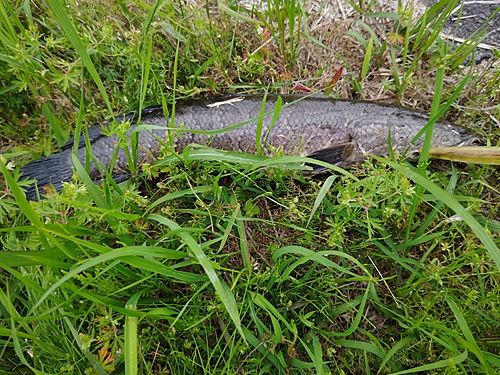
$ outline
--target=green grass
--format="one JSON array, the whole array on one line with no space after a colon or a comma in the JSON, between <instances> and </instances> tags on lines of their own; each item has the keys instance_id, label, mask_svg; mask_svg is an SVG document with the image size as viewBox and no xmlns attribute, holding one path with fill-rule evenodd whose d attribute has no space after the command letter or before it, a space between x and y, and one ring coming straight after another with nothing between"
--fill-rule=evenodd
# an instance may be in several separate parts
<instances>
[{"instance_id":1,"label":"green grass","mask_svg":"<svg viewBox=\"0 0 500 375\"><path fill-rule=\"evenodd\" d=\"M340 97L367 98L400 103L430 112L433 121L442 116L466 124L475 124L496 146L498 109L488 112L471 109L497 105L499 96L498 66L460 68L474 46L465 46L455 50L439 39L439 32L457 1L442 0L412 23L413 8L380 10L373 2L352 2L354 21L334 22L326 16L334 11L307 7L301 0L273 0L248 10L231 2L190 7L182 2L61 2L50 0L36 7L26 1L0 4L0 133L2 141L0 168L5 180L0 206L0 374L157 374L210 373L281 374L498 373L500 366L500 277L498 175L496 167L435 163L428 168L428 141L417 166L393 158L369 160L354 169L306 180L296 171L304 160L297 157L268 158L201 148L144 167L144 176L118 186L110 182L95 186L80 163L74 163L79 178L42 202L26 202L17 166L54 151L76 130L155 103L163 104L178 98L237 92L253 93L328 90ZM137 139L123 140L132 144L131 165L137 160ZM125 135L123 126L113 124L110 131ZM333 75L341 69L345 72L341 80Z\"/></svg>"}]
</instances>

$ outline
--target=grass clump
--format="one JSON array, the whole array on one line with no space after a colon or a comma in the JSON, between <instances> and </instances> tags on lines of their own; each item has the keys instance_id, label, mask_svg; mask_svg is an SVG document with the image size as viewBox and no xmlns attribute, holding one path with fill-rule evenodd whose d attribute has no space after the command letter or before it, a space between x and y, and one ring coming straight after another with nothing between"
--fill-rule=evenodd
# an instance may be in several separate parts
<instances>
[{"instance_id":1,"label":"grass clump","mask_svg":"<svg viewBox=\"0 0 500 375\"><path fill-rule=\"evenodd\" d=\"M346 74L332 88L338 96L396 101L440 114L443 105L450 109L447 116L460 118L480 124L494 145L499 135L488 124L498 116L492 109L489 115L471 108L496 104L498 96L498 66L458 68L471 47L452 50L438 36L456 1L441 1L417 17L413 7L385 7L375 2L318 8L306 1L271 1L260 7L250 4L121 3L48 3L36 7L24 2L1 5L0 53L2 90L3 154L0 166L6 182L0 205L0 285L0 369L6 373L110 374L233 373L495 373L500 367L497 324L500 320L497 175L494 167L439 165L428 171L425 153L418 167L395 159L370 160L351 171L305 180L295 171L302 158L273 158L197 149L145 168L146 176L128 183L94 185L81 165L74 163L79 178L39 203L25 201L17 168L20 154L37 157L51 153L72 131L153 102L166 105L167 99L225 92L304 91L329 87L341 66Z\"/></svg>"}]
</instances>

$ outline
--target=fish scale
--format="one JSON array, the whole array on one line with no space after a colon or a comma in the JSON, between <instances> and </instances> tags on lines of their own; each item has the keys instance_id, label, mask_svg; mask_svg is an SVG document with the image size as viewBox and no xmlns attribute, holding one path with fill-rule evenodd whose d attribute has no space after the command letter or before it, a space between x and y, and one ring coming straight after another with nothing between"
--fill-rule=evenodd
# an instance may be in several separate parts
<instances>
[{"instance_id":1,"label":"fish scale","mask_svg":"<svg viewBox=\"0 0 500 375\"><path fill-rule=\"evenodd\" d=\"M282 107L275 123L271 128L278 96L268 94L263 118L261 142L263 153L271 157L277 148L285 155L309 156L342 167L348 167L363 160L366 154L388 156L388 135L390 131L393 150L401 153L419 151L423 142L423 136L410 146L412 139L429 122L429 117L423 113L397 106L364 101L341 100L323 96L282 95ZM263 96L243 96L239 97L222 97L190 101L178 101L170 111L175 113L174 121L175 151L181 152L192 143L211 146L218 149L252 153L256 153L256 137ZM73 173L71 140L59 153L30 163L20 169L23 175L37 181L38 188L51 185L60 190L64 181L70 181ZM161 108L157 107L142 112L140 125L152 125L160 128L139 132L139 146L138 157L139 163L149 161L159 153L160 145L158 139L165 139L171 120L165 117ZM436 123L433 133L432 147L446 147L472 144L478 139L476 133L461 127L444 123ZM118 136L106 136L99 132L100 126L90 128L92 153L102 167L108 167L118 143ZM124 150L120 148L113 172L114 176L129 174L128 159ZM91 161L89 171L89 176L95 180L103 177L98 167ZM87 154L84 142L80 142L77 158L84 166ZM26 192L28 200L37 200L36 186L30 186ZM131 120L129 135L138 127L133 116L128 115L121 120ZM246 122L243 126L215 134L215 132Z\"/></svg>"}]
</instances>

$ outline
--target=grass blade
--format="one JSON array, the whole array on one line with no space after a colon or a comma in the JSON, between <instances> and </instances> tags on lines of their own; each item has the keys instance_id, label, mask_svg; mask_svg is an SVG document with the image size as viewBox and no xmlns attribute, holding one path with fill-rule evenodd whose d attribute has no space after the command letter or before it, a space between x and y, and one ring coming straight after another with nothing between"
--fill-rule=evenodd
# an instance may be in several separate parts
<instances>
[{"instance_id":1,"label":"grass blade","mask_svg":"<svg viewBox=\"0 0 500 375\"><path fill-rule=\"evenodd\" d=\"M366 47L366 50L362 66L360 77L361 82L360 83L360 88L362 88L367 76L367 74L371 64L371 60L373 48L374 40L373 36L372 36L369 41Z\"/></svg>"},{"instance_id":2,"label":"grass blade","mask_svg":"<svg viewBox=\"0 0 500 375\"><path fill-rule=\"evenodd\" d=\"M279 96L276 101L272 119L270 124L266 132L266 136L264 142L265 146L268 142L269 137L273 128L277 122L282 108L282 98L283 97Z\"/></svg>"},{"instance_id":3,"label":"grass blade","mask_svg":"<svg viewBox=\"0 0 500 375\"><path fill-rule=\"evenodd\" d=\"M95 369L99 375L107 375L108 373L102 366L101 364L91 352L86 348L84 343L80 336L79 332L68 317L63 318L75 341L77 342L78 346L85 356ZM61 313L65 316L64 312Z\"/></svg>"},{"instance_id":4,"label":"grass blade","mask_svg":"<svg viewBox=\"0 0 500 375\"><path fill-rule=\"evenodd\" d=\"M494 375L495 373L489 365L477 343L468 325L466 320L458 307L454 301L447 295L446 301L452 311L463 334L470 349L476 356L482 364L486 373L489 374Z\"/></svg>"},{"instance_id":5,"label":"grass blade","mask_svg":"<svg viewBox=\"0 0 500 375\"><path fill-rule=\"evenodd\" d=\"M125 348L124 352L125 358L125 375L136 375L138 372L138 355L139 357L138 348L138 317L131 315L127 315L125 319L125 337L124 342ZM142 292L136 292L125 305L125 309L135 311L137 308L137 304Z\"/></svg>"},{"instance_id":6,"label":"grass blade","mask_svg":"<svg viewBox=\"0 0 500 375\"><path fill-rule=\"evenodd\" d=\"M232 320L237 330L242 335L240 336L245 337L242 328L240 318L235 299L229 288L227 286L219 277L215 271L210 261L199 245L187 232L183 231L181 227L174 222L162 216L154 214L149 214L147 218L158 222L169 227L171 230L176 231L176 234L183 239L198 260L205 271Z\"/></svg>"},{"instance_id":7,"label":"grass blade","mask_svg":"<svg viewBox=\"0 0 500 375\"><path fill-rule=\"evenodd\" d=\"M390 374L393 375L399 375L413 373L421 373L423 372L428 373L434 370L442 368L447 368L454 365L458 364L466 360L468 356L468 352L464 350L464 352L456 356L449 359L437 361L437 362L425 365L420 366L410 369Z\"/></svg>"},{"instance_id":8,"label":"grass blade","mask_svg":"<svg viewBox=\"0 0 500 375\"><path fill-rule=\"evenodd\" d=\"M339 340L334 340L334 343L341 346L358 349L369 352L374 354L380 358L385 358L386 354L382 349L375 345L374 344L355 340L337 339Z\"/></svg>"},{"instance_id":9,"label":"grass blade","mask_svg":"<svg viewBox=\"0 0 500 375\"><path fill-rule=\"evenodd\" d=\"M307 223L306 228L308 227L312 218L317 210L319 206L330 189L333 183L337 177L336 175L332 175L327 178L320 189L316 198Z\"/></svg>"},{"instance_id":10,"label":"grass blade","mask_svg":"<svg viewBox=\"0 0 500 375\"><path fill-rule=\"evenodd\" d=\"M267 93L264 93L262 100L259 114L259 118L257 122L256 135L256 145L257 155L261 156L262 154L261 146L262 136L263 126L264 116L266 105Z\"/></svg>"},{"instance_id":11,"label":"grass blade","mask_svg":"<svg viewBox=\"0 0 500 375\"><path fill-rule=\"evenodd\" d=\"M384 367L391 359L396 353L410 343L414 341L416 337L412 335L403 338L394 345L385 356L379 368L378 373L381 373Z\"/></svg>"},{"instance_id":12,"label":"grass blade","mask_svg":"<svg viewBox=\"0 0 500 375\"><path fill-rule=\"evenodd\" d=\"M323 359L321 343L316 335L312 335L313 347L313 352L314 354L312 358L313 360L317 375L322 375L325 373L324 370L324 364L325 366Z\"/></svg>"},{"instance_id":13,"label":"grass blade","mask_svg":"<svg viewBox=\"0 0 500 375\"><path fill-rule=\"evenodd\" d=\"M68 132L64 132L62 128L61 124L58 118L53 115L53 110L51 107L50 103L43 103L42 108L43 112L47 119L54 134L55 134L58 146L61 147L68 142L69 136Z\"/></svg>"}]
</instances>

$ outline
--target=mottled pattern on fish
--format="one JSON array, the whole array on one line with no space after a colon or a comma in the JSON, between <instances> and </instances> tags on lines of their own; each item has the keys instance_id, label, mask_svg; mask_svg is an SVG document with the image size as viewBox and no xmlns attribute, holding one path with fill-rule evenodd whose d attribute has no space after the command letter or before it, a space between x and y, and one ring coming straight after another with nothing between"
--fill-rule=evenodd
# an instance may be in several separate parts
<instances>
[{"instance_id":1,"label":"mottled pattern on fish","mask_svg":"<svg viewBox=\"0 0 500 375\"><path fill-rule=\"evenodd\" d=\"M396 106L362 101L339 100L321 96L305 97L296 95L283 95L281 111L275 124L269 132L278 96L269 95L266 101L265 112L271 112L262 119L262 148L265 155L272 155L272 150L280 149L285 155L309 155L345 168L363 160L365 154L388 155L388 135L390 131L394 151L402 153L406 151L415 135L426 125L429 119L426 114ZM187 131L216 131L259 117L263 96L229 97L190 101L178 101L175 106L175 151L180 152L191 143L201 144L224 150L256 153L257 120L240 127L218 134L200 134ZM53 184L59 191L62 181L71 181L72 171L71 153L72 141L58 154L30 163L21 169L24 175L38 180L38 187ZM470 143L474 136L469 130L449 124L437 123L433 133L432 147L458 146ZM117 144L116 137L102 136L99 125L88 130L92 140L92 152L102 165L108 166ZM159 144L156 138L165 139L166 128L139 132L139 161L150 159L152 155L157 155ZM170 126L171 121L165 117L161 108L146 110L142 115L140 125ZM124 151L120 150L113 173L117 175L128 173L128 161ZM82 141L77 158L84 164L87 152ZM93 162L90 169L90 176L95 179L102 177ZM423 136L408 151L413 152L420 149L423 142ZM30 189L27 194L29 199L36 199L36 189ZM130 133L137 127L134 122L130 128Z\"/></svg>"}]
</instances>

